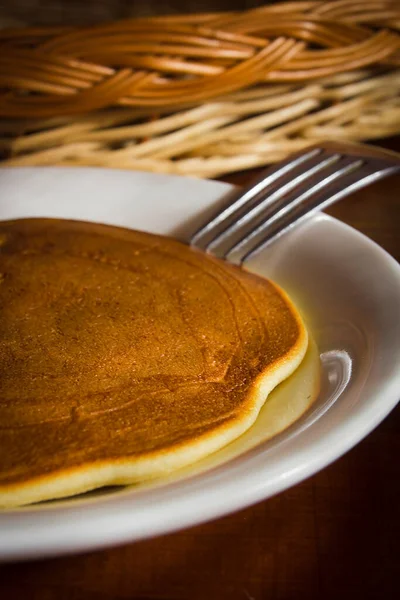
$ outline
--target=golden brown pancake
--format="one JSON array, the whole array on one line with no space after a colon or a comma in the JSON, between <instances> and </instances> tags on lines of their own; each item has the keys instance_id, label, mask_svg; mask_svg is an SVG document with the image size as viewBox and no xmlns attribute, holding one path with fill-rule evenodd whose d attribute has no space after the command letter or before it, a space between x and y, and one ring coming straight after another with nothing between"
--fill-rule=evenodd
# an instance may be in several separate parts
<instances>
[{"instance_id":1,"label":"golden brown pancake","mask_svg":"<svg viewBox=\"0 0 400 600\"><path fill-rule=\"evenodd\" d=\"M298 367L307 349L307 333L296 310L285 294L272 283L165 237L103 225L51 219L28 219L0 223L0 506L14 506L83 492L105 485L129 483L159 476L195 461L223 447L249 429L271 390Z\"/></svg>"}]
</instances>

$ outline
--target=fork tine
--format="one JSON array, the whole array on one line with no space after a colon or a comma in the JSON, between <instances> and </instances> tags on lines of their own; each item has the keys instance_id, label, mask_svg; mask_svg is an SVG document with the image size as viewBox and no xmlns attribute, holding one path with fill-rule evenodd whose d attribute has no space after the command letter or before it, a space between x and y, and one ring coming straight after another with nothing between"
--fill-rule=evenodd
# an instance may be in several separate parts
<instances>
[{"instance_id":1,"label":"fork tine","mask_svg":"<svg viewBox=\"0 0 400 600\"><path fill-rule=\"evenodd\" d=\"M306 151L299 152L278 165L263 173L244 190L231 195L229 202L191 237L191 245L233 262L240 264L267 246L295 223L319 209L323 209L348 194L392 173L400 170L400 155L367 145L339 142L322 142Z\"/></svg>"},{"instance_id":2,"label":"fork tine","mask_svg":"<svg viewBox=\"0 0 400 600\"><path fill-rule=\"evenodd\" d=\"M277 211L281 203L287 202L285 199L290 192L297 189L301 184L309 186L308 180L319 175L324 178L325 171L334 165L340 160L341 156L338 154L329 155L321 152L310 164L309 168L305 170L301 170L297 176L289 178L286 183L280 178L277 186L274 187L267 196L262 195L255 206L249 210L247 204L243 213L234 220L229 221L220 232L215 232L214 238L209 242L206 249L211 252L219 256L227 254L223 249L223 242L228 240L231 245L235 241L235 237L242 236L249 228L253 229L257 225L260 215L264 220Z\"/></svg>"},{"instance_id":3,"label":"fork tine","mask_svg":"<svg viewBox=\"0 0 400 600\"><path fill-rule=\"evenodd\" d=\"M229 199L225 208L219 210L207 223L197 230L191 238L191 245L206 250L209 244L207 241L207 234L211 233L214 234L221 225L225 225L234 219L236 213L262 194L266 189L274 184L278 187L281 178L289 174L302 165L322 152L321 148L314 148L309 151L293 156L276 166L274 166L263 172L258 179L252 182L245 190L241 190L239 198L236 200Z\"/></svg>"},{"instance_id":4,"label":"fork tine","mask_svg":"<svg viewBox=\"0 0 400 600\"><path fill-rule=\"evenodd\" d=\"M382 164L378 165L360 160L350 162L338 171L334 172L321 182L306 190L285 207L281 214L275 213L272 218L265 218L260 225L238 243L231 247L226 256L229 261L238 264L242 264L266 248L287 231L312 214L325 208L353 192L362 188L398 170L398 166L393 165L384 167Z\"/></svg>"}]
</instances>

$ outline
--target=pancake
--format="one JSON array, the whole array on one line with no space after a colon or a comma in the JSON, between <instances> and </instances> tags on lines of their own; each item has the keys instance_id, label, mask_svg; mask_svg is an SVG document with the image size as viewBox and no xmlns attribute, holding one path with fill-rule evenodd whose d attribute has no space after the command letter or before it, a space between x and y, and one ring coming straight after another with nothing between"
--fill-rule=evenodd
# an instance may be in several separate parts
<instances>
[{"instance_id":1,"label":"pancake","mask_svg":"<svg viewBox=\"0 0 400 600\"><path fill-rule=\"evenodd\" d=\"M230 443L252 425L271 390L296 370L305 355L309 338L299 313L284 292L271 282L166 237L97 224L51 219L29 219L0 222L0 506L8 507L77 494L103 486L132 483L161 476L200 459Z\"/></svg>"}]
</instances>

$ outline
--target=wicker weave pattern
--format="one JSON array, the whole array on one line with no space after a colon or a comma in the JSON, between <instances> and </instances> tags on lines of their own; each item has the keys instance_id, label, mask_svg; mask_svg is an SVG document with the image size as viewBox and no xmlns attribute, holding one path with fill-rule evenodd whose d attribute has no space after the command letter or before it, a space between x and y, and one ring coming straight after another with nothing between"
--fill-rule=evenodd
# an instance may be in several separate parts
<instances>
[{"instance_id":1,"label":"wicker weave pattern","mask_svg":"<svg viewBox=\"0 0 400 600\"><path fill-rule=\"evenodd\" d=\"M2 128L15 140L11 143L4 137L2 144L13 156L4 164L13 165L82 165L110 167L189 175L201 177L214 177L224 173L263 165L282 159L289 153L321 139L341 139L355 140L380 138L400 132L400 72L372 77L369 71L358 71L344 75L339 75L304 87L294 86L262 85L192 109L180 111L160 118L133 110L116 109L70 119L9 123Z\"/></svg>"},{"instance_id":2,"label":"wicker weave pattern","mask_svg":"<svg viewBox=\"0 0 400 600\"><path fill-rule=\"evenodd\" d=\"M81 30L29 29L4 31L0 36L0 108L0 148L8 158L3 165L94 165L211 177L232 171L268 164L321 138L355 140L380 138L400 132L400 5L398 0L336 0L332 1L287 2L242 13L138 19Z\"/></svg>"},{"instance_id":3,"label":"wicker weave pattern","mask_svg":"<svg viewBox=\"0 0 400 600\"><path fill-rule=\"evenodd\" d=\"M200 103L263 82L302 82L375 64L398 66L400 62L400 8L398 0L340 0L329 2L286 2L242 13L137 19L85 29L69 30L36 29L4 32L0 37L0 86L5 90L0 96L0 115L11 117L45 117L86 112L117 104L132 107L176 108Z\"/></svg>"}]
</instances>

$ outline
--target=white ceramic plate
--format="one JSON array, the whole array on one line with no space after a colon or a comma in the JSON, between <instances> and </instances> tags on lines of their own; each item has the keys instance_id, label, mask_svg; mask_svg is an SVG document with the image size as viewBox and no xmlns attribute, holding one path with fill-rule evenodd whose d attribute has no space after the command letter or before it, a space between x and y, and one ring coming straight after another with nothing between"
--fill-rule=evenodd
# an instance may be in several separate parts
<instances>
[{"instance_id":1,"label":"white ceramic plate","mask_svg":"<svg viewBox=\"0 0 400 600\"><path fill-rule=\"evenodd\" d=\"M285 432L269 441L263 440L263 420L236 444L186 473L158 483L91 494L73 500L50 503L0 513L0 559L5 560L44 556L91 549L165 533L223 515L269 497L313 474L343 454L376 427L397 403L400 387L400 267L391 257L375 244L349 227L320 213L285 237L246 267L272 278L287 289L303 312L318 343L323 365L322 391L311 410ZM230 188L226 184L142 173L90 169L23 168L0 170L0 219L34 216L50 216L96 221L184 237Z\"/></svg>"}]
</instances>

